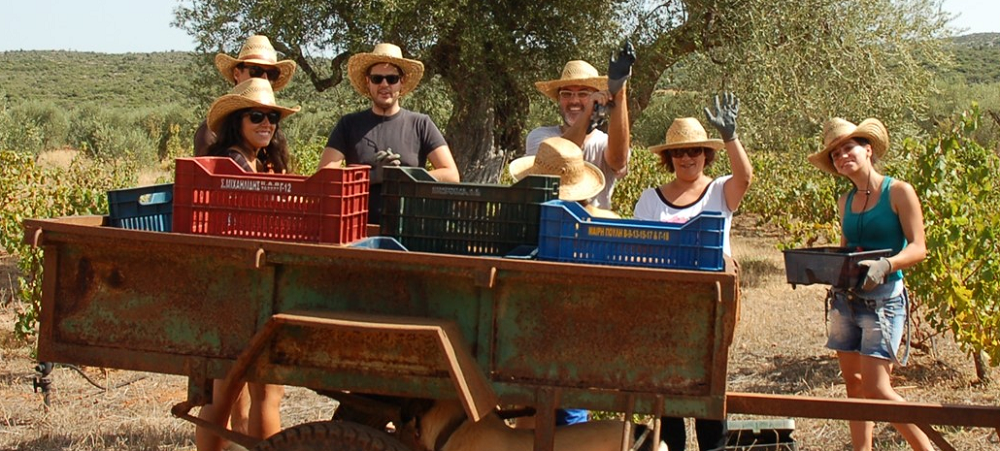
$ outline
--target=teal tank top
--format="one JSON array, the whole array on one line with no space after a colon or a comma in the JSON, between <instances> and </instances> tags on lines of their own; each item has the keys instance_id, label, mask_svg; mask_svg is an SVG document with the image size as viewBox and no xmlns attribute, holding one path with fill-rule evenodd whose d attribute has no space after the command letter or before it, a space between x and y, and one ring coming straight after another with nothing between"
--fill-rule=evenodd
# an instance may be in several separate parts
<instances>
[{"instance_id":1,"label":"teal tank top","mask_svg":"<svg viewBox=\"0 0 1000 451\"><path fill-rule=\"evenodd\" d=\"M876 204L869 210L859 213L852 212L850 206L858 189L852 190L848 195L844 216L842 222L842 230L849 248L865 250L892 249L894 255L900 252L907 244L898 215L892 210L889 188L893 178L886 176L883 181L881 192ZM900 280L903 276L901 270L897 270L886 277L886 282Z\"/></svg>"}]
</instances>

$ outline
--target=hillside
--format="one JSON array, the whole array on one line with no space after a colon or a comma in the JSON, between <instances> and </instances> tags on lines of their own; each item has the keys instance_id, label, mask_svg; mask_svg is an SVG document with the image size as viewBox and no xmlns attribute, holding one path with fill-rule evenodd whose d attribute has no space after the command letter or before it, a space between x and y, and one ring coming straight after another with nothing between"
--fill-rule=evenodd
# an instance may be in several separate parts
<instances>
[{"instance_id":1,"label":"hillside","mask_svg":"<svg viewBox=\"0 0 1000 451\"><path fill-rule=\"evenodd\" d=\"M195 54L183 52L108 54L62 51L10 51L0 53L0 91L6 94L8 100L16 102L29 99L50 100L61 106L67 106L94 102L106 107L150 106L176 102L192 95L191 85L194 80L191 74L198 70L195 64ZM954 70L942 75L961 74L969 84L1000 82L1000 33L978 33L951 38L957 64Z\"/></svg>"},{"instance_id":2,"label":"hillside","mask_svg":"<svg viewBox=\"0 0 1000 451\"><path fill-rule=\"evenodd\" d=\"M190 80L188 76L194 63L193 54L182 52L108 54L62 51L10 51L0 53L0 89L10 101L17 102L25 100L50 100L57 105L66 107L83 103L98 103L104 107L129 107L159 105L175 102L180 98L190 96Z\"/></svg>"},{"instance_id":3,"label":"hillside","mask_svg":"<svg viewBox=\"0 0 1000 451\"><path fill-rule=\"evenodd\" d=\"M1000 82L1000 33L977 33L952 38L952 44L956 65L954 72L962 75L969 84L988 83Z\"/></svg>"}]
</instances>

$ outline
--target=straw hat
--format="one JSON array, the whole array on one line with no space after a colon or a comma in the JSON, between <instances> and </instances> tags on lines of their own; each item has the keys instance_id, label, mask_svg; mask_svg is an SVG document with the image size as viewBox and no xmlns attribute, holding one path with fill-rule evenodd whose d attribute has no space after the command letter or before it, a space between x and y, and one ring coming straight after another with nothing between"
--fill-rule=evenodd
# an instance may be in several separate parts
<instances>
[{"instance_id":1,"label":"straw hat","mask_svg":"<svg viewBox=\"0 0 1000 451\"><path fill-rule=\"evenodd\" d=\"M560 177L559 198L563 200L576 201L591 199L603 190L605 183L605 177L598 167L584 160L582 150L573 142L560 137L553 137L540 142L537 155L518 158L510 163L509 172L515 180L520 180L529 175L548 175Z\"/></svg>"},{"instance_id":2,"label":"straw hat","mask_svg":"<svg viewBox=\"0 0 1000 451\"><path fill-rule=\"evenodd\" d=\"M561 88L569 86L585 86L600 91L608 89L608 80L606 76L600 76L597 70L590 64L581 60L568 61L564 67L560 78L555 80L541 81L535 83L538 90L551 99L559 101L558 92Z\"/></svg>"},{"instance_id":3,"label":"straw hat","mask_svg":"<svg viewBox=\"0 0 1000 451\"><path fill-rule=\"evenodd\" d=\"M869 142L876 158L881 159L887 151L889 140L887 129L879 119L869 118L856 125L842 118L833 118L823 123L823 135L824 149L808 156L808 160L815 166L824 171L836 175L840 175L830 158L830 152L842 144L846 140L854 138L863 138Z\"/></svg>"},{"instance_id":4,"label":"straw hat","mask_svg":"<svg viewBox=\"0 0 1000 451\"><path fill-rule=\"evenodd\" d=\"M282 119L300 110L299 106L289 108L278 106L275 101L271 85L268 81L260 78L251 78L236 85L229 94L224 95L215 100L208 111L208 124L211 131L218 133L218 129L229 114L235 111L248 108L258 108L279 111Z\"/></svg>"},{"instance_id":5,"label":"straw hat","mask_svg":"<svg viewBox=\"0 0 1000 451\"><path fill-rule=\"evenodd\" d=\"M400 93L400 97L414 90L423 77L424 67L421 61L403 58L401 50L398 46L387 43L381 43L376 45L372 53L360 53L352 55L348 61L347 70L351 83L358 93L370 98L367 76L368 69L375 64L384 63L392 64L400 69L404 77Z\"/></svg>"},{"instance_id":6,"label":"straw hat","mask_svg":"<svg viewBox=\"0 0 1000 451\"><path fill-rule=\"evenodd\" d=\"M280 90L289 82L297 67L296 63L291 60L278 61L276 52L269 40L266 36L256 35L248 37L244 43L236 59L224 53L217 54L215 58L215 64L221 75L235 85L236 82L232 71L239 63L248 63L256 65L275 67L281 72L276 80L270 80L274 91Z\"/></svg>"},{"instance_id":7,"label":"straw hat","mask_svg":"<svg viewBox=\"0 0 1000 451\"><path fill-rule=\"evenodd\" d=\"M687 148L695 148L702 147L720 151L724 146L724 142L719 139L709 139L706 131L700 122L696 118L690 117L676 118L668 129L665 136L665 144L650 147L649 150L654 153L659 154L668 149Z\"/></svg>"}]
</instances>

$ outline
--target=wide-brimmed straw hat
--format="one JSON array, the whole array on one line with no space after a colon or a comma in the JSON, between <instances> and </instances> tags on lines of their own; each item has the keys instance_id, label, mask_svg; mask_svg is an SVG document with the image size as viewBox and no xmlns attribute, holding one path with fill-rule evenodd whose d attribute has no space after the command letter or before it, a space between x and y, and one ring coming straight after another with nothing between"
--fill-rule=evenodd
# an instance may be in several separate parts
<instances>
[{"instance_id":1,"label":"wide-brimmed straw hat","mask_svg":"<svg viewBox=\"0 0 1000 451\"><path fill-rule=\"evenodd\" d=\"M282 119L300 110L300 106L290 107L283 107L276 104L271 85L268 81L260 78L251 78L236 85L229 94L224 95L215 100L208 111L208 125L210 130L217 133L225 118L231 113L242 109L253 108L267 109L280 112Z\"/></svg>"},{"instance_id":2,"label":"wide-brimmed straw hat","mask_svg":"<svg viewBox=\"0 0 1000 451\"><path fill-rule=\"evenodd\" d=\"M859 138L867 140L870 144L875 157L881 159L886 153L889 142L888 131L880 120L873 118L869 118L856 125L842 118L833 118L823 123L823 140L824 146L822 150L808 156L808 160L815 166L824 171L836 175L840 175L830 158L831 151L839 146L848 139Z\"/></svg>"},{"instance_id":3,"label":"wide-brimmed straw hat","mask_svg":"<svg viewBox=\"0 0 1000 451\"><path fill-rule=\"evenodd\" d=\"M224 53L217 54L215 58L215 64L221 75L232 83L236 83L233 73L234 68L241 63L275 67L279 70L279 75L275 80L271 80L272 89L277 92L286 85L294 74L297 67L296 63L291 60L277 61L277 53L266 36L255 35L249 37L244 43L237 57L234 58Z\"/></svg>"},{"instance_id":4,"label":"wide-brimmed straw hat","mask_svg":"<svg viewBox=\"0 0 1000 451\"><path fill-rule=\"evenodd\" d=\"M403 58L401 50L398 46L388 43L378 43L371 53L360 53L352 55L348 61L347 72L352 85L358 93L366 97L371 97L368 87L367 73L369 68L375 64L384 63L392 64L400 69L403 75L403 84L400 90L400 96L405 95L415 89L423 77L424 67L420 61L411 59Z\"/></svg>"},{"instance_id":5,"label":"wide-brimmed straw hat","mask_svg":"<svg viewBox=\"0 0 1000 451\"><path fill-rule=\"evenodd\" d=\"M605 184L605 177L598 167L584 160L582 151L575 143L561 137L553 137L545 140L540 143L537 155L517 158L509 164L509 172L515 180L520 180L529 175L547 175L560 177L559 199L573 201L588 200L600 193Z\"/></svg>"},{"instance_id":6,"label":"wide-brimmed straw hat","mask_svg":"<svg viewBox=\"0 0 1000 451\"><path fill-rule=\"evenodd\" d=\"M597 70L590 64L585 61L579 60L568 61L564 67L560 78L555 80L541 81L535 83L538 90L551 99L559 101L558 92L561 88L569 86L583 86L592 88L598 91L608 90L608 80L606 76L600 76Z\"/></svg>"},{"instance_id":7,"label":"wide-brimmed straw hat","mask_svg":"<svg viewBox=\"0 0 1000 451\"><path fill-rule=\"evenodd\" d=\"M690 117L676 118L668 129L665 136L665 144L650 147L649 150L654 153L659 154L668 149L689 148L707 148L715 150L721 150L724 146L724 142L720 139L709 139L706 131L700 122L696 118Z\"/></svg>"}]
</instances>

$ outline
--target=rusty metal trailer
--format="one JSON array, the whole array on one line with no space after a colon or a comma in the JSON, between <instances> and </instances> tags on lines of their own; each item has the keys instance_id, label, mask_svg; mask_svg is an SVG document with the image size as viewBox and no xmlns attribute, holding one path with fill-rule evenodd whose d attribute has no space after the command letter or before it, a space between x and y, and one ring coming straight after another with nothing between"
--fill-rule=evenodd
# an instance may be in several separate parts
<instances>
[{"instance_id":1,"label":"rusty metal trailer","mask_svg":"<svg viewBox=\"0 0 1000 451\"><path fill-rule=\"evenodd\" d=\"M926 405L726 393L727 361L739 310L737 266L728 259L723 272L687 271L556 263L529 260L448 255L105 228L102 216L25 221L25 240L45 249L39 354L41 360L188 376L188 399L174 408L174 414L212 429L220 435L249 448L265 443L196 419L187 412L210 399L211 379L244 380L309 388L350 400L358 393L410 398L459 399L469 417L477 421L501 404L536 407L535 450L552 450L555 407L563 406L642 414L719 418L735 412L808 417L908 421L923 425L943 449L951 449L928 423L1000 427L1000 408Z\"/></svg>"}]
</instances>

